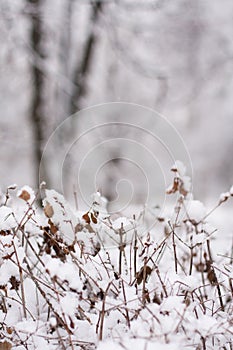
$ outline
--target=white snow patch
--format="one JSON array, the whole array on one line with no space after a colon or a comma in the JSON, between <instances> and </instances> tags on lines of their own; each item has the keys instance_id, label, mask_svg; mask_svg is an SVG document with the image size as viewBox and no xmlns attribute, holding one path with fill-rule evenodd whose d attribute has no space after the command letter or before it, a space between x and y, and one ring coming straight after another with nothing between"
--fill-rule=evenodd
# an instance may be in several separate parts
<instances>
[{"instance_id":1,"label":"white snow patch","mask_svg":"<svg viewBox=\"0 0 233 350\"><path fill-rule=\"evenodd\" d=\"M196 222L198 222L202 220L206 214L206 209L202 202L201 202L198 200L190 200L192 201L188 201L187 206L187 211L188 217Z\"/></svg>"},{"instance_id":2,"label":"white snow patch","mask_svg":"<svg viewBox=\"0 0 233 350\"><path fill-rule=\"evenodd\" d=\"M174 171L178 172L181 177L183 177L186 173L186 169L185 165L181 162L182 161L176 160L174 165L172 166L171 170Z\"/></svg>"},{"instance_id":3,"label":"white snow patch","mask_svg":"<svg viewBox=\"0 0 233 350\"><path fill-rule=\"evenodd\" d=\"M71 208L63 196L54 190L45 190L46 196L47 197L43 200L43 204L45 207L48 203L52 207L53 211L53 216L52 214L51 220L59 229L60 232L64 238L67 244L72 244L75 239L75 226L80 222L77 216Z\"/></svg>"},{"instance_id":4,"label":"white snow patch","mask_svg":"<svg viewBox=\"0 0 233 350\"><path fill-rule=\"evenodd\" d=\"M9 230L17 226L16 220L15 219L13 215L13 211L12 209L5 206L1 206L3 207L0 207L0 230Z\"/></svg>"},{"instance_id":5,"label":"white snow patch","mask_svg":"<svg viewBox=\"0 0 233 350\"><path fill-rule=\"evenodd\" d=\"M232 197L233 195L233 187L232 185L229 192Z\"/></svg>"}]
</instances>

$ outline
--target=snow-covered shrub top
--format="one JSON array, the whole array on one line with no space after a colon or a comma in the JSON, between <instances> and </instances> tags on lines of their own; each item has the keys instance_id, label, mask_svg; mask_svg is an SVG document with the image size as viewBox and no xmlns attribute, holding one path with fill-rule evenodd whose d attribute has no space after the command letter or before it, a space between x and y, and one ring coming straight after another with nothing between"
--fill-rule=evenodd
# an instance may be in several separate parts
<instances>
[{"instance_id":1,"label":"snow-covered shrub top","mask_svg":"<svg viewBox=\"0 0 233 350\"><path fill-rule=\"evenodd\" d=\"M73 210L62 195L53 190L46 190L43 202L43 211L37 206L33 190L26 186L17 192L18 199L10 195L15 188L9 188L0 208L0 293L1 297L0 316L1 333L0 338L0 349L95 349L163 349L167 350L184 349L230 349L232 345L233 323L232 305L233 287L233 270L229 244L229 254L220 257L211 249L211 242L215 229L207 223L208 213L202 203L192 199L189 186L190 182L181 163L176 163L171 170L175 173L174 182L166 192L179 194L174 216L156 218L156 224L150 231L142 230L142 219L121 217L114 220L106 213L98 210L98 206L104 204L99 193L94 195L93 204L89 211L84 213ZM232 189L221 196L218 205L226 201L233 193ZM20 198L22 205L18 205Z\"/></svg>"}]
</instances>

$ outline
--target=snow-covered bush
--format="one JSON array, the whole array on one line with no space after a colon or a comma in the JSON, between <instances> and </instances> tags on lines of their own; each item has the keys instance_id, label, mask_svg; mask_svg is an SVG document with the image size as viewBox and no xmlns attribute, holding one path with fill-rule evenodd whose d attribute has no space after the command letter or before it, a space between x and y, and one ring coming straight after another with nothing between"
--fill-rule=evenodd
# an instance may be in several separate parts
<instances>
[{"instance_id":1,"label":"snow-covered bush","mask_svg":"<svg viewBox=\"0 0 233 350\"><path fill-rule=\"evenodd\" d=\"M0 212L0 349L106 349L171 349L232 349L233 319L232 299L233 295L233 267L230 253L220 258L211 246L213 235L218 240L217 232L207 221L209 214L202 203L193 199L190 190L190 182L182 166L178 163L171 168L175 175L173 184L167 191L168 195L178 194L177 204L171 217L160 216L155 218L155 225L148 231L143 226L142 216L130 218L120 217L114 220L101 208L101 197L99 193L95 194L92 207L85 213L73 210L62 195L53 190L46 190L43 202L43 212L36 204L36 194L27 186L18 191L17 196L13 196L14 186L9 187L1 203ZM217 207L233 196L233 189L221 196Z\"/></svg>"}]
</instances>

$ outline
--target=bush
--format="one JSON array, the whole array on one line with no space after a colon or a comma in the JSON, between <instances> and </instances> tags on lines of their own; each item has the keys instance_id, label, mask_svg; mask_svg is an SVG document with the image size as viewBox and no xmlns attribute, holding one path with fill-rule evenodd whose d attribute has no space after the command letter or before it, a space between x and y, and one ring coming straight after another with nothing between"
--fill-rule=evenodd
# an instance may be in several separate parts
<instances>
[{"instance_id":1,"label":"bush","mask_svg":"<svg viewBox=\"0 0 233 350\"><path fill-rule=\"evenodd\" d=\"M211 246L214 233L219 240L215 229L207 223L208 216L202 203L192 198L187 177L179 172L179 168L173 167L175 177L172 185L167 192L171 195L176 192L178 200L172 216L166 217L161 215L154 218L153 226L147 229L144 220L144 213L131 219L124 217L113 220L102 207L100 193L95 194L93 204L87 213L73 211L62 195L53 190L46 190L43 202L43 212L36 204L36 196L27 185L16 194L21 199L22 205L18 206L18 199L10 194L16 187L9 187L0 207L0 292L1 299L0 316L1 335L0 349L69 349L130 349L134 347L138 349L232 349L233 320L232 309L233 286L232 282L233 274L231 255L220 257L213 253ZM233 195L233 190L221 195L216 208Z\"/></svg>"}]
</instances>

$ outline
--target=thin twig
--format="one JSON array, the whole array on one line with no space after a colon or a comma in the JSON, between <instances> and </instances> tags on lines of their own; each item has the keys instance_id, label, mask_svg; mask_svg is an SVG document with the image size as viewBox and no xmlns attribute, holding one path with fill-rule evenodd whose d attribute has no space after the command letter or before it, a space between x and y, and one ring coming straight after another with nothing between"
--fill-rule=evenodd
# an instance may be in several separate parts
<instances>
[{"instance_id":1,"label":"thin twig","mask_svg":"<svg viewBox=\"0 0 233 350\"><path fill-rule=\"evenodd\" d=\"M112 283L113 282L109 282L109 283L105 292L104 295L102 303L102 308L100 316L100 323L99 340L102 341L103 339L103 329L105 313L105 305L106 299L108 292L109 289Z\"/></svg>"},{"instance_id":2,"label":"thin twig","mask_svg":"<svg viewBox=\"0 0 233 350\"><path fill-rule=\"evenodd\" d=\"M19 261L19 260L16 248L13 239L12 241L12 245L13 245L16 258L17 263L19 270L20 282L21 294L23 310L24 317L27 318L27 314L26 310L27 310L26 306L25 297L24 288L23 277L23 273L21 265Z\"/></svg>"}]
</instances>

